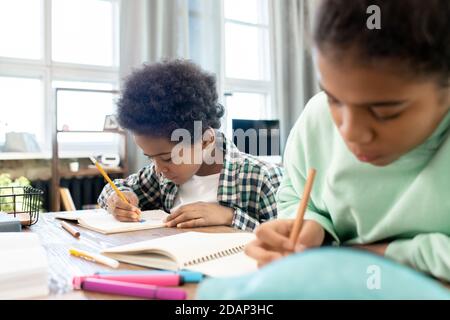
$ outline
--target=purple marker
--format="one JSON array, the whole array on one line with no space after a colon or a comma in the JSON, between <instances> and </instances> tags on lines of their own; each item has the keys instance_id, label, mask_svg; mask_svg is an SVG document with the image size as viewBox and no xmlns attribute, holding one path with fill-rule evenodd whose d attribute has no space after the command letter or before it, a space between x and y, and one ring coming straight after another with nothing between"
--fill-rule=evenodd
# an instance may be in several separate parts
<instances>
[{"instance_id":1,"label":"purple marker","mask_svg":"<svg viewBox=\"0 0 450 320\"><path fill-rule=\"evenodd\" d=\"M186 300L186 293L184 290L175 288L168 288L151 285L110 280L92 278L82 279L78 278L82 282L74 284L74 286L79 287L84 290L89 291L120 295L137 297L150 299L169 300Z\"/></svg>"},{"instance_id":2,"label":"purple marker","mask_svg":"<svg viewBox=\"0 0 450 320\"><path fill-rule=\"evenodd\" d=\"M111 274L107 275L99 274L87 275L89 276L74 277L73 280L74 288L79 289L81 284L85 279L90 278L119 281L123 282L132 283L137 283L150 285L161 286L179 286L183 284L183 279L180 275L167 273L167 274L140 275L138 274Z\"/></svg>"}]
</instances>

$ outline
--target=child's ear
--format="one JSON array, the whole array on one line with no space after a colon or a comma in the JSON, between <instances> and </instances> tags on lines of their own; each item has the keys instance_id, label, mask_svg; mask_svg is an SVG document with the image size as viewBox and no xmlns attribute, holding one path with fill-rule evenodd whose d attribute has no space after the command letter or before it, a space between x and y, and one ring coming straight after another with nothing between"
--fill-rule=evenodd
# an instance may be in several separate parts
<instances>
[{"instance_id":1,"label":"child's ear","mask_svg":"<svg viewBox=\"0 0 450 320\"><path fill-rule=\"evenodd\" d=\"M213 129L212 128L208 128L204 133L203 135L202 144L202 149L205 149L214 144L215 140L215 133Z\"/></svg>"}]
</instances>

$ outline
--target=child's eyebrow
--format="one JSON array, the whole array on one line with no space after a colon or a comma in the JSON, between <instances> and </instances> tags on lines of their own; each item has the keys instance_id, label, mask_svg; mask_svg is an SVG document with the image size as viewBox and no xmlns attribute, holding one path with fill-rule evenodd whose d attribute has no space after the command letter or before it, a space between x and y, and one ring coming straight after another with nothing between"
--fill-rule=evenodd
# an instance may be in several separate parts
<instances>
[{"instance_id":1,"label":"child's eyebrow","mask_svg":"<svg viewBox=\"0 0 450 320\"><path fill-rule=\"evenodd\" d=\"M164 152L162 153L161 153L153 155L149 155L144 153L144 155L151 158L153 157L169 154L171 154L171 152Z\"/></svg>"},{"instance_id":2,"label":"child's eyebrow","mask_svg":"<svg viewBox=\"0 0 450 320\"><path fill-rule=\"evenodd\" d=\"M381 107L396 107L407 102L407 100L388 100L386 101L370 102L362 104L360 105L362 106Z\"/></svg>"},{"instance_id":3,"label":"child's eyebrow","mask_svg":"<svg viewBox=\"0 0 450 320\"><path fill-rule=\"evenodd\" d=\"M354 105L361 106L380 107L396 107L407 102L409 100L383 100L385 101L380 101L366 102L358 104ZM339 100L336 98L331 94L319 83L319 88L325 92L328 96L335 100Z\"/></svg>"},{"instance_id":4,"label":"child's eyebrow","mask_svg":"<svg viewBox=\"0 0 450 320\"><path fill-rule=\"evenodd\" d=\"M325 92L328 96L335 100L339 100L335 97L329 92L325 89L321 83L318 84L320 89Z\"/></svg>"}]
</instances>

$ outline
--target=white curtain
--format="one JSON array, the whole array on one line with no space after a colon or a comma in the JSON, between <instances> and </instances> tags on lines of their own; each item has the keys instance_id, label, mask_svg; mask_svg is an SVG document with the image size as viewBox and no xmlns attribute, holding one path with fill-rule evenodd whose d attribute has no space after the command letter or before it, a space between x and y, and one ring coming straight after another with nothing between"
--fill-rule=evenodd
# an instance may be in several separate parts
<instances>
[{"instance_id":1,"label":"white curtain","mask_svg":"<svg viewBox=\"0 0 450 320\"><path fill-rule=\"evenodd\" d=\"M144 63L151 63L159 61L164 58L185 58L193 60L207 70L216 74L218 82L219 97L222 96L221 56L223 51L221 47L221 22L220 1L210 0L121 0L120 15L120 75L123 80L134 69L140 67ZM148 164L148 160L143 156L142 151L138 149L130 135L128 146L130 172L134 172Z\"/></svg>"},{"instance_id":2,"label":"white curtain","mask_svg":"<svg viewBox=\"0 0 450 320\"><path fill-rule=\"evenodd\" d=\"M283 148L290 130L301 113L306 103L318 90L316 78L312 60L310 46L311 42L309 39L312 26L312 16L315 4L313 0L270 0L270 5L269 12L273 28L271 34L273 48L272 53L274 85L274 103L275 113L280 120L281 147Z\"/></svg>"},{"instance_id":3,"label":"white curtain","mask_svg":"<svg viewBox=\"0 0 450 320\"><path fill-rule=\"evenodd\" d=\"M133 68L141 66L145 62L152 63L164 58L189 58L188 18L189 16L188 0L133 0L131 1L121 1L120 34L120 72L122 76L128 75Z\"/></svg>"},{"instance_id":4,"label":"white curtain","mask_svg":"<svg viewBox=\"0 0 450 320\"><path fill-rule=\"evenodd\" d=\"M191 59L202 66L206 70L216 74L217 84L220 102L223 98L223 80L224 75L223 66L224 52L222 34L222 8L221 1L217 0L189 0L189 5L190 11L189 20L190 32L189 30L190 48L190 53Z\"/></svg>"}]
</instances>

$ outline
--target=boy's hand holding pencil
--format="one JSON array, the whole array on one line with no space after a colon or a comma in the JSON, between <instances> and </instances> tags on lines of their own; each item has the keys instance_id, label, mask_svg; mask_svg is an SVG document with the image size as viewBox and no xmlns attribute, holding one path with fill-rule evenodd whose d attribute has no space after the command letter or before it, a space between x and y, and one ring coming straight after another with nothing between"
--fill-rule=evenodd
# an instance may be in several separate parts
<instances>
[{"instance_id":1,"label":"boy's hand holding pencil","mask_svg":"<svg viewBox=\"0 0 450 320\"><path fill-rule=\"evenodd\" d=\"M90 160L94 163L96 167L115 192L108 197L107 202L108 212L114 215L117 220L124 222L137 222L141 220L141 211L138 207L139 202L138 198L135 193L131 192L124 191L120 191L114 183L110 178L102 167L95 158L91 157L90 156Z\"/></svg>"},{"instance_id":2,"label":"boy's hand holding pencil","mask_svg":"<svg viewBox=\"0 0 450 320\"><path fill-rule=\"evenodd\" d=\"M135 222L140 221L141 215L141 211L138 207L139 200L135 193L127 191L121 191L127 200L126 202L116 193L111 194L107 200L108 213L109 212L114 215L117 220L124 222Z\"/></svg>"}]
</instances>

